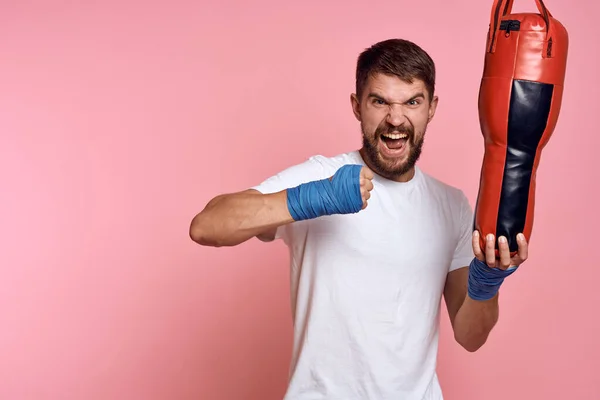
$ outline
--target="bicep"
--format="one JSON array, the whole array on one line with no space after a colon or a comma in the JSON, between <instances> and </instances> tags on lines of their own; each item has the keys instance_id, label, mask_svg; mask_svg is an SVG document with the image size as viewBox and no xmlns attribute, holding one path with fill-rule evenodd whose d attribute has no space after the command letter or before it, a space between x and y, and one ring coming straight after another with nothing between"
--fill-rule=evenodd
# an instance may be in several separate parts
<instances>
[{"instance_id":1,"label":"bicep","mask_svg":"<svg viewBox=\"0 0 600 400\"><path fill-rule=\"evenodd\" d=\"M330 172L323 169L323 161L325 158L321 156L313 156L301 163L291 166L276 174L268 178L261 183L246 190L245 193L270 194L280 192L292 187L311 181L325 178ZM278 230L281 229L280 236L283 238L286 234L284 229L280 227L268 229L256 236L260 240L264 242L271 242L278 238Z\"/></svg>"},{"instance_id":2,"label":"bicep","mask_svg":"<svg viewBox=\"0 0 600 400\"><path fill-rule=\"evenodd\" d=\"M219 195L212 199L207 205L201 214L209 213L211 209L215 208L219 206L221 201L231 198L235 197L239 198L242 204L252 198L248 196L265 196L265 194L254 188L250 188L241 191ZM270 227L265 229L261 232L254 236L263 242L270 242L276 239L277 227ZM197 215L196 219L199 218Z\"/></svg>"},{"instance_id":3,"label":"bicep","mask_svg":"<svg viewBox=\"0 0 600 400\"><path fill-rule=\"evenodd\" d=\"M448 272L444 290L444 298L451 323L454 327L455 318L459 310L466 299L469 268L467 266Z\"/></svg>"}]
</instances>

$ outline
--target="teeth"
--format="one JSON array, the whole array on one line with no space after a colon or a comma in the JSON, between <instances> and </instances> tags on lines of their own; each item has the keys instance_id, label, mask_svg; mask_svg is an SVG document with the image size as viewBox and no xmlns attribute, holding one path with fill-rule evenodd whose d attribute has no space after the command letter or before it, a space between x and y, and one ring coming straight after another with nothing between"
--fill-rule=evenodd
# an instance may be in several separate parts
<instances>
[{"instance_id":1,"label":"teeth","mask_svg":"<svg viewBox=\"0 0 600 400\"><path fill-rule=\"evenodd\" d=\"M407 134L403 133L399 134L382 134L382 136L384 136L388 138L396 140L399 139L403 139L407 137Z\"/></svg>"}]
</instances>

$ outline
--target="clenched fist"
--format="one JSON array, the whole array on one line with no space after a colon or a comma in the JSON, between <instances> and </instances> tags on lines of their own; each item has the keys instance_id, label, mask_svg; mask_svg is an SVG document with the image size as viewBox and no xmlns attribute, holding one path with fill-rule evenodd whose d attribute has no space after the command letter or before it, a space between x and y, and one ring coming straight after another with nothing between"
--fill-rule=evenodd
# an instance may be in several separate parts
<instances>
[{"instance_id":1,"label":"clenched fist","mask_svg":"<svg viewBox=\"0 0 600 400\"><path fill-rule=\"evenodd\" d=\"M327 215L356 213L366 208L373 185L372 181L374 174L370 169L359 164L348 164L339 168L334 175L328 178L304 183L286 190L288 210L294 221L299 221Z\"/></svg>"},{"instance_id":2,"label":"clenched fist","mask_svg":"<svg viewBox=\"0 0 600 400\"><path fill-rule=\"evenodd\" d=\"M370 198L370 193L374 186L372 181L374 174L368 167L364 166L360 172L360 190L363 203L362 209L365 209L367 207L369 198Z\"/></svg>"}]
</instances>

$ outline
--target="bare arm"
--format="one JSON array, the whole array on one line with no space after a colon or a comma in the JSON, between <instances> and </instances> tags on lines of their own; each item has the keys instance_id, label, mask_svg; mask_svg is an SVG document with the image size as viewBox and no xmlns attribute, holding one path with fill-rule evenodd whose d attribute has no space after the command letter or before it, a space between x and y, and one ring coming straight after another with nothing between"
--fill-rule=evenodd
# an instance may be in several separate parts
<instances>
[{"instance_id":1,"label":"bare arm","mask_svg":"<svg viewBox=\"0 0 600 400\"><path fill-rule=\"evenodd\" d=\"M475 300L468 295L469 266L451 272L448 274L444 292L444 296L456 341L468 351L474 352L484 345L492 329L498 321L499 311L498 292L488 300ZM527 243L522 235L518 235L518 254L511 258L507 243L501 236L499 243L499 259L496 258L494 244L495 239L492 235L486 240L485 255L480 249L478 232L474 232L472 239L472 245L475 257L487 263L490 268L498 268L503 270L520 265L527 259L528 247Z\"/></svg>"},{"instance_id":2,"label":"bare arm","mask_svg":"<svg viewBox=\"0 0 600 400\"><path fill-rule=\"evenodd\" d=\"M444 296L450 319L453 328L455 340L468 351L473 352L477 350L484 345L491 331L497 322L499 313L498 295L487 301L477 301L470 298L467 294L467 285L469 268L465 267L454 271L448 274L447 280L444 292Z\"/></svg>"},{"instance_id":3,"label":"bare arm","mask_svg":"<svg viewBox=\"0 0 600 400\"><path fill-rule=\"evenodd\" d=\"M295 222L288 209L288 189L270 194L263 194L256 190L250 189L244 191L217 196L210 201L203 210L194 217L191 223L189 233L192 240L201 245L217 247L239 245L255 236L264 241L269 241L273 240L278 227ZM372 181L374 174L366 167L361 167L359 177L360 183L360 194L363 208L366 207L373 185ZM343 192L337 195L345 195Z\"/></svg>"},{"instance_id":4,"label":"bare arm","mask_svg":"<svg viewBox=\"0 0 600 400\"><path fill-rule=\"evenodd\" d=\"M245 191L217 196L210 201L203 210L194 217L190 226L190 238L200 245L217 247L226 246L234 246L256 237L264 241L273 240L277 227L293 222L287 207L286 190L271 194L263 194L255 190L251 189Z\"/></svg>"}]
</instances>

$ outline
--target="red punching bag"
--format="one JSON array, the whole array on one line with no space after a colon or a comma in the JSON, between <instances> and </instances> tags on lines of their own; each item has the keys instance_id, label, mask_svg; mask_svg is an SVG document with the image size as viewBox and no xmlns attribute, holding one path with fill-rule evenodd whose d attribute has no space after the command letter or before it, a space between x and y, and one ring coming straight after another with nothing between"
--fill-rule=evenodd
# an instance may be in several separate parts
<instances>
[{"instance_id":1,"label":"red punching bag","mask_svg":"<svg viewBox=\"0 0 600 400\"><path fill-rule=\"evenodd\" d=\"M490 233L495 234L497 250L497 237L503 236L507 237L511 254L515 254L518 248L516 238L517 233L523 233L529 242L533 224L536 184L536 175L542 151L554 131L561 107L568 49L568 34L563 25L553 17L542 0L536 0L539 13L511 13L514 0L495 0L492 9L484 63L484 69L479 94L479 118L485 146L475 213L474 228L481 233L481 246L484 250L484 237Z\"/></svg>"}]
</instances>

